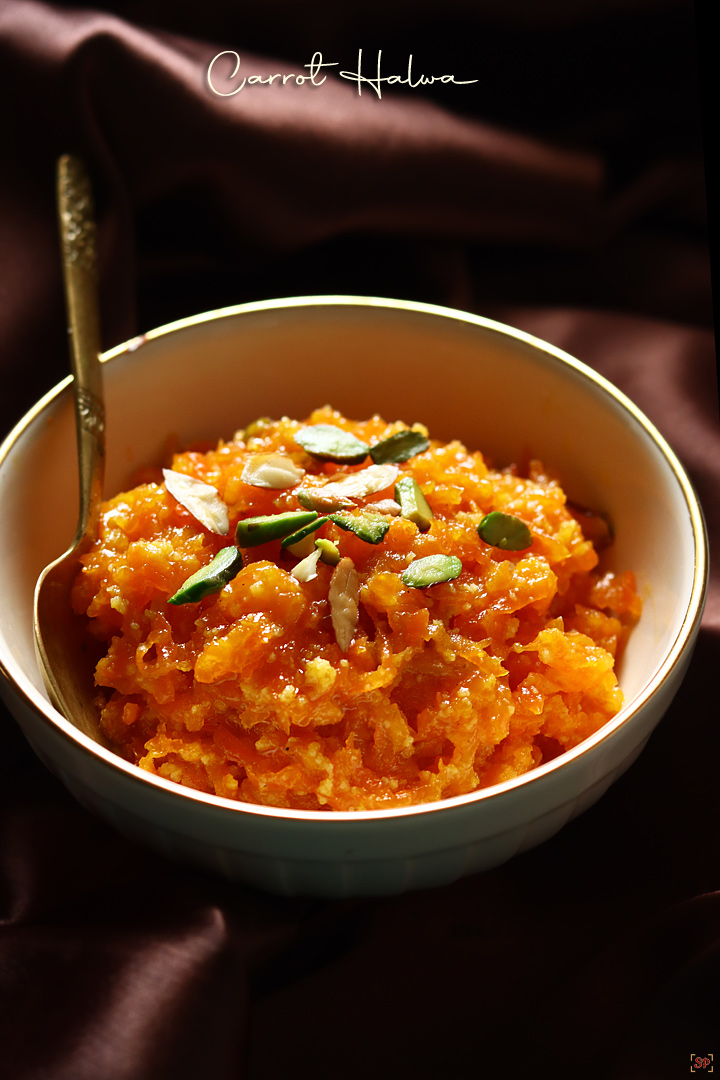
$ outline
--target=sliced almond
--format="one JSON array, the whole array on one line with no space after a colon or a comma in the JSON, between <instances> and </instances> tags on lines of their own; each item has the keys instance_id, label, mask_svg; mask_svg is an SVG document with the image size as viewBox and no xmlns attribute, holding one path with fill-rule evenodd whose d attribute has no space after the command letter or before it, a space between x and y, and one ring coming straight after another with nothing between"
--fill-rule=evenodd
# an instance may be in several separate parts
<instances>
[{"instance_id":1,"label":"sliced almond","mask_svg":"<svg viewBox=\"0 0 720 1080\"><path fill-rule=\"evenodd\" d=\"M294 493L301 506L308 510L313 510L320 514L327 514L337 511L354 509L356 504L349 498L339 495L331 490L326 493L323 487L297 489Z\"/></svg>"},{"instance_id":2,"label":"sliced almond","mask_svg":"<svg viewBox=\"0 0 720 1080\"><path fill-rule=\"evenodd\" d=\"M389 487L395 482L399 471L395 464L373 465L365 469L351 473L337 473L325 481L315 478L308 482L295 493L302 506L321 512L326 512L352 508L356 501Z\"/></svg>"},{"instance_id":3,"label":"sliced almond","mask_svg":"<svg viewBox=\"0 0 720 1080\"><path fill-rule=\"evenodd\" d=\"M401 506L393 499L380 499L382 500L372 501L366 504L366 509L375 511L379 513L391 516L399 516L401 512Z\"/></svg>"},{"instance_id":4,"label":"sliced almond","mask_svg":"<svg viewBox=\"0 0 720 1080\"><path fill-rule=\"evenodd\" d=\"M295 579L301 582L307 582L317 577L317 564L321 554L320 549L315 549L314 551L295 566L290 572Z\"/></svg>"},{"instance_id":5,"label":"sliced almond","mask_svg":"<svg viewBox=\"0 0 720 1080\"><path fill-rule=\"evenodd\" d=\"M345 557L336 565L331 578L328 596L330 606L331 618L336 640L342 652L346 652L353 640L357 628L359 611L359 578L352 559Z\"/></svg>"},{"instance_id":6,"label":"sliced almond","mask_svg":"<svg viewBox=\"0 0 720 1080\"><path fill-rule=\"evenodd\" d=\"M163 468L163 475L168 492L183 506L205 527L211 531L221 535L227 535L229 531L229 518L227 508L213 486L186 474Z\"/></svg>"},{"instance_id":7,"label":"sliced almond","mask_svg":"<svg viewBox=\"0 0 720 1080\"><path fill-rule=\"evenodd\" d=\"M303 469L296 465L292 459L283 455L272 453L266 454L257 454L248 459L244 467L241 478L245 484L268 489L282 490L296 486L302 479L305 474Z\"/></svg>"},{"instance_id":8,"label":"sliced almond","mask_svg":"<svg viewBox=\"0 0 720 1080\"><path fill-rule=\"evenodd\" d=\"M296 558L303 559L315 551L315 533L311 532L298 542L287 546L286 550Z\"/></svg>"}]
</instances>

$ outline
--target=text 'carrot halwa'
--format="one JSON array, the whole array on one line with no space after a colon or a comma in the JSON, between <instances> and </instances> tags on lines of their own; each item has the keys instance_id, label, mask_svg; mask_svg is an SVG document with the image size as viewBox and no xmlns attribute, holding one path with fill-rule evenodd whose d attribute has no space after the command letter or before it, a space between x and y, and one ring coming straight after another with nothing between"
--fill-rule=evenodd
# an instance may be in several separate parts
<instances>
[{"instance_id":1,"label":"text 'carrot halwa'","mask_svg":"<svg viewBox=\"0 0 720 1080\"><path fill-rule=\"evenodd\" d=\"M440 800L516 777L583 741L616 714L623 702L613 666L640 608L632 573L599 574L597 548L610 540L602 518L569 505L559 484L532 460L525 471L489 469L480 453L430 439L422 425L388 424L379 417L356 423L325 407L306 420L259 421L212 451L176 453L171 469L103 504L97 539L82 561L72 600L105 652L96 669L102 727L121 753L147 771L229 799L304 810L371 810Z\"/></svg>"}]
</instances>

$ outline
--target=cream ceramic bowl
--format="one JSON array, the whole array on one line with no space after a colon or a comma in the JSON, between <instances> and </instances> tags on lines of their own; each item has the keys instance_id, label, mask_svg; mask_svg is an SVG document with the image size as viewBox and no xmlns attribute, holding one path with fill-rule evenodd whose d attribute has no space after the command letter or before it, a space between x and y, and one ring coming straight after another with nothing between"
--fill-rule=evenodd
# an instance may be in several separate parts
<instances>
[{"instance_id":1,"label":"cream ceramic bowl","mask_svg":"<svg viewBox=\"0 0 720 1080\"><path fill-rule=\"evenodd\" d=\"M706 541L701 513L688 480L671 450L639 410L613 387L570 356L519 331L458 311L398 301L354 297L312 297L242 305L165 326L113 350L104 356L108 422L108 494L122 489L135 466L160 462L168 434L185 441L228 436L259 415L304 417L316 406L329 403L356 419L378 412L388 418L424 422L438 439L458 438L504 465L529 449L560 475L570 499L611 515L617 535L607 565L634 570L645 607L619 670L626 703L621 713L584 744L522 777L472 794L417 808L357 813L292 812L237 803L185 789L136 769L72 725L49 704L35 657L32 628L32 593L39 571L67 546L74 532L77 494L73 405L69 378L48 394L11 433L0 451L0 657L2 694L37 753L84 805L113 823L120 831L177 859L277 893L328 896L386 894L444 883L493 866L547 839L598 798L637 756L677 690L686 669L701 615L707 572Z\"/></svg>"}]
</instances>

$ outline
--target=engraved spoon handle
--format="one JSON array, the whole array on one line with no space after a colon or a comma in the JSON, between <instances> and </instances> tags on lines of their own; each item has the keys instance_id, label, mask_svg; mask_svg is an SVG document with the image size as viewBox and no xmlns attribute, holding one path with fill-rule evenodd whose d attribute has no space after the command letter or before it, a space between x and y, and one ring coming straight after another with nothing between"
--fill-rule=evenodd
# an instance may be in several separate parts
<instances>
[{"instance_id":1,"label":"engraved spoon handle","mask_svg":"<svg viewBox=\"0 0 720 1080\"><path fill-rule=\"evenodd\" d=\"M105 456L105 418L100 360L100 335L95 222L91 186L83 163L74 155L65 155L59 159L57 167L57 201L62 252L63 273L69 326L71 362L75 383L75 398L80 484L80 506L75 544L94 525L102 496Z\"/></svg>"}]
</instances>

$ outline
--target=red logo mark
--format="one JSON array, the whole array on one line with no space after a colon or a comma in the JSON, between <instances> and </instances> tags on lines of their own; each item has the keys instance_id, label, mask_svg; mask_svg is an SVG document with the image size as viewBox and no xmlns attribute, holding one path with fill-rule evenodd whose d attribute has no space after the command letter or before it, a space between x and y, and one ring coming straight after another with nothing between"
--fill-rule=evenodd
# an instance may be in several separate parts
<instances>
[{"instance_id":1,"label":"red logo mark","mask_svg":"<svg viewBox=\"0 0 720 1080\"><path fill-rule=\"evenodd\" d=\"M703 1056L692 1053L690 1056L691 1062L690 1071L692 1074L701 1070L707 1073L711 1073L714 1071L713 1060L713 1054L701 1055Z\"/></svg>"}]
</instances>

